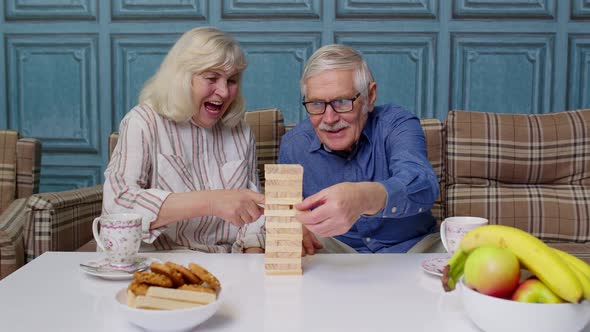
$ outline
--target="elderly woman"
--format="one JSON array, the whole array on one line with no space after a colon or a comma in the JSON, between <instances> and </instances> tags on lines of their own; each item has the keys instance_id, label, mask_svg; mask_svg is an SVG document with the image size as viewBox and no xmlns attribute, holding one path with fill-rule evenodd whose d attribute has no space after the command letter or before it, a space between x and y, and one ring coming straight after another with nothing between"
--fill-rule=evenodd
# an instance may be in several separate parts
<instances>
[{"instance_id":1,"label":"elderly woman","mask_svg":"<svg viewBox=\"0 0 590 332\"><path fill-rule=\"evenodd\" d=\"M157 72L146 84L141 92L138 105L128 112L120 124L120 137L105 174L103 214L133 212L143 216L143 240L142 251L151 250L189 249L207 252L263 252L264 242L262 208L258 205L264 202L264 196L256 191L259 185L256 168L256 154L254 137L244 120L245 104L240 91L241 77L246 66L245 57L237 42L230 36L215 28L203 27L185 32L168 53Z\"/></svg>"}]
</instances>

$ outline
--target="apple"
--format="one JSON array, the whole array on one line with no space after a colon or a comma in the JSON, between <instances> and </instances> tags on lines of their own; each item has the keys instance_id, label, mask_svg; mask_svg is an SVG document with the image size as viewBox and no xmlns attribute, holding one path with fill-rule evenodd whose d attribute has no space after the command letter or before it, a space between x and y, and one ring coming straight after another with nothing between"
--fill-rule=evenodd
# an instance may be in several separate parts
<instances>
[{"instance_id":1,"label":"apple","mask_svg":"<svg viewBox=\"0 0 590 332\"><path fill-rule=\"evenodd\" d=\"M481 293L492 296L502 298L506 298L513 294L519 284L520 278L520 265L516 256L510 250L493 246L484 246L475 249L468 257L464 266L464 280L467 286Z\"/></svg>"},{"instance_id":2,"label":"apple","mask_svg":"<svg viewBox=\"0 0 590 332\"><path fill-rule=\"evenodd\" d=\"M521 283L512 296L512 300L520 302L533 303L563 303L564 301L552 291L543 283L538 279L533 277L533 278L528 279Z\"/></svg>"}]
</instances>

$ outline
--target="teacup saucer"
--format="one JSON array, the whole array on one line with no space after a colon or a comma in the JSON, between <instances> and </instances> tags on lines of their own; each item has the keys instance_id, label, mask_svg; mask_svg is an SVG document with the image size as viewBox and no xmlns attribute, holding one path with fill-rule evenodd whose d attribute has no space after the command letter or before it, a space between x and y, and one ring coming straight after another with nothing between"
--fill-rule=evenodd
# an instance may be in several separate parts
<instances>
[{"instance_id":1,"label":"teacup saucer","mask_svg":"<svg viewBox=\"0 0 590 332\"><path fill-rule=\"evenodd\" d=\"M138 271L146 270L151 262L155 260L145 257L137 256L132 263L128 265L117 267L112 266L105 258L97 260L88 261L79 265L81 269L85 273L105 279L116 280L133 279L133 272Z\"/></svg>"},{"instance_id":2,"label":"teacup saucer","mask_svg":"<svg viewBox=\"0 0 590 332\"><path fill-rule=\"evenodd\" d=\"M444 267L447 263L447 262L450 257L451 256L445 255L447 256L430 258L423 261L422 261L421 265L423 270L428 273L431 274L438 276L442 276Z\"/></svg>"}]
</instances>

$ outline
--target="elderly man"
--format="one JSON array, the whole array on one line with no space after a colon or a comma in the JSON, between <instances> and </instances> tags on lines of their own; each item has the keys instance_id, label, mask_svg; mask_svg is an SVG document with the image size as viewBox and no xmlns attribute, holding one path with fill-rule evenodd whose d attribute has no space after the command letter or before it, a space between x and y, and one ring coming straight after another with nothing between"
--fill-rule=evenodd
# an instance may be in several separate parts
<instances>
[{"instance_id":1,"label":"elderly man","mask_svg":"<svg viewBox=\"0 0 590 332\"><path fill-rule=\"evenodd\" d=\"M377 96L377 85L364 59L352 48L342 45L327 45L316 51L306 65L300 82L304 106L309 116L285 135L281 143L279 162L286 164L301 164L304 168L303 192L304 200L294 207L302 211L295 217L304 224L304 250L310 254L326 245L329 252L389 253L407 252L419 245L424 249L424 238L435 231L436 223L429 210L438 194L438 182L426 154L425 139L418 118L401 107L393 104L374 106Z\"/></svg>"}]
</instances>

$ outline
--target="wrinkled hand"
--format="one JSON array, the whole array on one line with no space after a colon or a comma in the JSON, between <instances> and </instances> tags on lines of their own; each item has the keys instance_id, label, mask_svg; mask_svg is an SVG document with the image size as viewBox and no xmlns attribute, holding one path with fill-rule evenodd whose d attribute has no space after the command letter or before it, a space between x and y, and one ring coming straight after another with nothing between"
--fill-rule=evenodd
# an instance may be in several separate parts
<instances>
[{"instance_id":1,"label":"wrinkled hand","mask_svg":"<svg viewBox=\"0 0 590 332\"><path fill-rule=\"evenodd\" d=\"M386 192L382 185L368 182L356 183L344 182L324 189L317 193L308 197L294 207L299 210L313 210L308 212L300 212L294 217L298 220L313 233L325 237L341 235L347 232L363 213L375 213L380 210L379 206L384 206L385 202Z\"/></svg>"},{"instance_id":2,"label":"wrinkled hand","mask_svg":"<svg viewBox=\"0 0 590 332\"><path fill-rule=\"evenodd\" d=\"M264 204L264 195L247 189L230 189L228 190L213 190L209 199L209 208L210 214L228 221L234 225L239 227L257 220L263 214L263 209L257 204Z\"/></svg>"},{"instance_id":3,"label":"wrinkled hand","mask_svg":"<svg viewBox=\"0 0 590 332\"><path fill-rule=\"evenodd\" d=\"M302 256L306 256L307 254L312 255L314 255L316 249L322 249L323 245L317 240L316 236L312 233L304 226L302 226L303 237L302 244Z\"/></svg>"}]
</instances>

